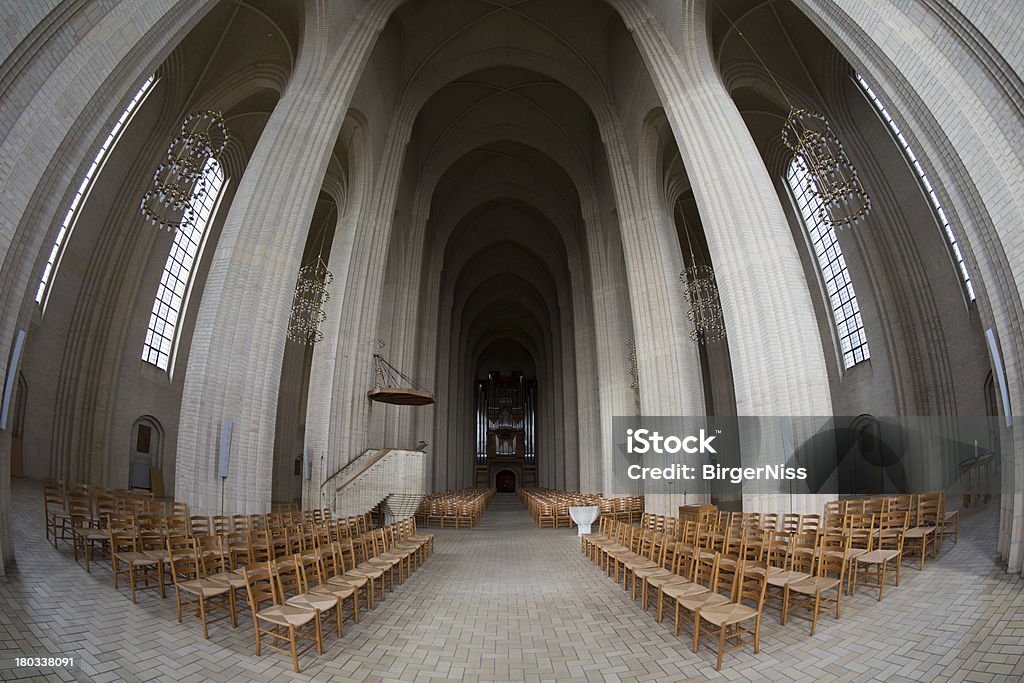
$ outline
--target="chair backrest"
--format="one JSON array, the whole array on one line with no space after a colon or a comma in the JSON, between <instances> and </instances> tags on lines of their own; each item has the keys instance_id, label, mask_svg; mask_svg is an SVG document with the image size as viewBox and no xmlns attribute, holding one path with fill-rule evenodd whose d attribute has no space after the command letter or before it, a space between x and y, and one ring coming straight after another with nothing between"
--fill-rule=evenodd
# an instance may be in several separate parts
<instances>
[{"instance_id":1,"label":"chair backrest","mask_svg":"<svg viewBox=\"0 0 1024 683\"><path fill-rule=\"evenodd\" d=\"M840 586L845 575L846 561L846 555L849 545L849 537L841 536L834 540L823 536L822 552L819 553L818 559L817 576L840 578ZM835 550L836 552L827 552L827 550ZM835 541L840 545L834 545Z\"/></svg>"},{"instance_id":2,"label":"chair backrest","mask_svg":"<svg viewBox=\"0 0 1024 683\"><path fill-rule=\"evenodd\" d=\"M814 532L796 534L792 537L791 558L790 565L792 570L808 573L812 573L814 569L814 562L818 553L820 537Z\"/></svg>"},{"instance_id":3,"label":"chair backrest","mask_svg":"<svg viewBox=\"0 0 1024 683\"><path fill-rule=\"evenodd\" d=\"M98 526L103 527L107 525L110 516L116 514L117 510L117 505L114 496L107 494L96 494L94 498L95 520Z\"/></svg>"},{"instance_id":4,"label":"chair backrest","mask_svg":"<svg viewBox=\"0 0 1024 683\"><path fill-rule=\"evenodd\" d=\"M135 534L134 527L125 528L121 527L108 526L108 535L111 555L115 556L125 552L137 552L138 548L137 539Z\"/></svg>"},{"instance_id":5,"label":"chair backrest","mask_svg":"<svg viewBox=\"0 0 1024 683\"><path fill-rule=\"evenodd\" d=\"M255 621L256 615L266 603L270 603L275 605L279 603L274 583L272 568L268 565L242 567L242 572L245 580L249 605Z\"/></svg>"},{"instance_id":6,"label":"chair backrest","mask_svg":"<svg viewBox=\"0 0 1024 683\"><path fill-rule=\"evenodd\" d=\"M785 569L789 569L791 553L795 538L792 536L783 535L776 532L767 532L766 545L768 549L765 559L768 565L778 568Z\"/></svg>"},{"instance_id":7,"label":"chair backrest","mask_svg":"<svg viewBox=\"0 0 1024 683\"><path fill-rule=\"evenodd\" d=\"M888 513L896 516L901 519L893 520L892 524L880 526L877 532L876 545L877 549L882 550L895 550L902 555L905 528L902 520L906 517L906 513Z\"/></svg>"},{"instance_id":8,"label":"chair backrest","mask_svg":"<svg viewBox=\"0 0 1024 683\"><path fill-rule=\"evenodd\" d=\"M300 555L296 555L295 560L302 592L307 592L319 585L323 584L326 580L323 574L323 570L320 564L320 555L317 551Z\"/></svg>"},{"instance_id":9,"label":"chair backrest","mask_svg":"<svg viewBox=\"0 0 1024 683\"><path fill-rule=\"evenodd\" d=\"M171 568L172 580L176 586L180 583L201 577L201 572L194 542L191 538L184 542L181 536L174 539L168 538L168 561Z\"/></svg>"},{"instance_id":10,"label":"chair backrest","mask_svg":"<svg viewBox=\"0 0 1024 683\"><path fill-rule=\"evenodd\" d=\"M787 513L783 515L782 522L782 532L789 534L795 534L800 532L800 515L795 513Z\"/></svg>"},{"instance_id":11,"label":"chair backrest","mask_svg":"<svg viewBox=\"0 0 1024 683\"><path fill-rule=\"evenodd\" d=\"M157 550L162 549L165 545L167 532L166 531L166 522L163 516L150 513L139 515L137 520L139 544L142 550Z\"/></svg>"},{"instance_id":12,"label":"chair backrest","mask_svg":"<svg viewBox=\"0 0 1024 683\"><path fill-rule=\"evenodd\" d=\"M921 494L918 504L917 526L937 526L940 522L940 504L941 502L939 494Z\"/></svg>"},{"instance_id":13,"label":"chair backrest","mask_svg":"<svg viewBox=\"0 0 1024 683\"><path fill-rule=\"evenodd\" d=\"M846 533L849 537L850 547L860 549L871 550L873 545L876 526L876 516L873 514L848 514L846 517Z\"/></svg>"},{"instance_id":14,"label":"chair backrest","mask_svg":"<svg viewBox=\"0 0 1024 683\"><path fill-rule=\"evenodd\" d=\"M271 562L279 599L285 602L288 597L302 593L302 586L299 566L300 556L295 556L276 558Z\"/></svg>"},{"instance_id":15,"label":"chair backrest","mask_svg":"<svg viewBox=\"0 0 1024 683\"><path fill-rule=\"evenodd\" d=\"M272 540L270 536L270 532L265 530L251 530L248 534L249 544L249 556L248 561L251 563L260 563L267 562L273 559Z\"/></svg>"},{"instance_id":16,"label":"chair backrest","mask_svg":"<svg viewBox=\"0 0 1024 683\"><path fill-rule=\"evenodd\" d=\"M234 515L231 517L232 523L232 530L236 532L243 532L247 533L251 530L251 526L249 517L245 515Z\"/></svg>"},{"instance_id":17,"label":"chair backrest","mask_svg":"<svg viewBox=\"0 0 1024 683\"><path fill-rule=\"evenodd\" d=\"M232 532L231 517L224 515L220 515L212 517L212 522L213 534L221 536L227 536Z\"/></svg>"},{"instance_id":18,"label":"chair backrest","mask_svg":"<svg viewBox=\"0 0 1024 683\"><path fill-rule=\"evenodd\" d=\"M817 514L803 514L800 519L800 532L803 533L812 531L816 533L820 530L821 524L821 516Z\"/></svg>"},{"instance_id":19,"label":"chair backrest","mask_svg":"<svg viewBox=\"0 0 1024 683\"><path fill-rule=\"evenodd\" d=\"M718 579L720 555L720 553L710 553L696 554L695 559L692 581L713 590Z\"/></svg>"},{"instance_id":20,"label":"chair backrest","mask_svg":"<svg viewBox=\"0 0 1024 683\"><path fill-rule=\"evenodd\" d=\"M779 517L778 513L764 513L762 517L761 524L762 528L773 532L778 530Z\"/></svg>"},{"instance_id":21,"label":"chair backrest","mask_svg":"<svg viewBox=\"0 0 1024 683\"><path fill-rule=\"evenodd\" d=\"M209 517L201 516L194 516L190 518L190 528L193 536L209 536L211 533L211 521Z\"/></svg>"},{"instance_id":22,"label":"chair backrest","mask_svg":"<svg viewBox=\"0 0 1024 683\"><path fill-rule=\"evenodd\" d=\"M196 536L194 540L196 545L197 556L203 575L208 577L228 570L228 564L222 536L207 535L205 536Z\"/></svg>"},{"instance_id":23,"label":"chair backrest","mask_svg":"<svg viewBox=\"0 0 1024 683\"><path fill-rule=\"evenodd\" d=\"M746 602L754 605L760 614L765 599L767 584L767 566L764 562L748 561L743 564L742 571L737 573L737 587L735 593L735 601L739 604Z\"/></svg>"}]
</instances>

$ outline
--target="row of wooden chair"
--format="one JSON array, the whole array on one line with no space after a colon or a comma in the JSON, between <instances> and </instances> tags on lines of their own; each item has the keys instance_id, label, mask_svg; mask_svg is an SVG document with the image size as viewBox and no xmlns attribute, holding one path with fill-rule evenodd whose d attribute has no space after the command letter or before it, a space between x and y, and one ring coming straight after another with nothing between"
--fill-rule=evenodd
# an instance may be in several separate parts
<instances>
[{"instance_id":1,"label":"row of wooden chair","mask_svg":"<svg viewBox=\"0 0 1024 683\"><path fill-rule=\"evenodd\" d=\"M517 494L520 500L537 525L542 528L546 527L555 528L563 526L572 527L573 523L569 514L569 508L576 506L599 506L601 517L609 517L629 522L641 519L644 513L644 498L641 496L607 499L595 494L584 494L551 489L534 489L518 489Z\"/></svg>"},{"instance_id":2,"label":"row of wooden chair","mask_svg":"<svg viewBox=\"0 0 1024 683\"><path fill-rule=\"evenodd\" d=\"M785 626L792 610L805 609L811 614L811 636L815 633L819 616L832 610L839 619L843 594L854 595L859 585L866 584L877 588L880 601L890 580L898 587L904 553L918 558L918 548L913 545L918 536L906 510L891 509L884 513L845 512L842 525L820 528L810 522L795 531L749 524L734 535L733 525L719 526L717 517L700 522L688 520L680 524L644 518L641 527L602 517L597 533L581 536L581 550L590 558L627 591L631 588L634 601L639 591L642 610L647 610L651 598L657 596L657 621L661 623L666 605L675 606L674 631L678 635L682 616L690 613L695 653L701 638L709 629L717 635L718 669L727 644L742 645L744 635L752 636L755 654L759 646L760 620L766 602L779 602L780 620Z\"/></svg>"},{"instance_id":3,"label":"row of wooden chair","mask_svg":"<svg viewBox=\"0 0 1024 683\"><path fill-rule=\"evenodd\" d=\"M258 656L264 646L290 654L298 673L298 641L307 636L321 654L323 649L322 627L332 624L339 638L343 636L343 605L350 604L353 622L359 623L360 589L364 608L373 610L378 592L381 599L414 572L434 550L433 535L419 533L413 516L381 528L353 532L346 519L247 531L248 542L241 553L235 541L239 534L191 533L197 527L185 525L180 518L150 514L140 515L112 513L92 535L75 535L76 561L81 551L88 562L98 548L109 556L115 590L126 582L133 603L140 589L155 588L162 599L173 585L179 623L187 612L200 618L204 638L209 638L209 625L226 617L237 628L239 607L247 604L253 616Z\"/></svg>"},{"instance_id":4,"label":"row of wooden chair","mask_svg":"<svg viewBox=\"0 0 1024 683\"><path fill-rule=\"evenodd\" d=\"M423 496L415 515L419 523L424 526L463 528L473 528L479 521L497 492L493 489L474 488L437 492Z\"/></svg>"}]
</instances>

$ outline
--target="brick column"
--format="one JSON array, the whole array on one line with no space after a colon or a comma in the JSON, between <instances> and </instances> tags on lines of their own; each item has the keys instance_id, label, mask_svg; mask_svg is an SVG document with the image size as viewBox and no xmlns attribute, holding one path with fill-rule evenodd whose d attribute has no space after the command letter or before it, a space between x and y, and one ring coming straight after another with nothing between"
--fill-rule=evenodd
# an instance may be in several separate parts
<instances>
[{"instance_id":1,"label":"brick column","mask_svg":"<svg viewBox=\"0 0 1024 683\"><path fill-rule=\"evenodd\" d=\"M738 415L831 415L831 398L823 351L807 282L781 203L748 129L718 75L708 40L706 18L709 3L696 2L685 5L681 24L684 35L679 52L673 48L656 19L635 3L618 3L658 89L695 194L715 271L728 332ZM785 500L745 501L744 508L820 513L824 497L797 495ZM744 462L753 465L778 462L781 444L764 442L744 453Z\"/></svg>"},{"instance_id":2,"label":"brick column","mask_svg":"<svg viewBox=\"0 0 1024 683\"><path fill-rule=\"evenodd\" d=\"M329 47L321 17L309 14L301 53L292 79L270 118L239 185L220 237L202 298L183 391L176 471L176 497L189 503L194 514L266 512L270 507L275 419L281 367L294 285L315 203L358 74L387 15L383 12L368 12L352 21L348 34L333 41L339 47ZM228 476L222 481L217 475L217 454L224 420L234 421Z\"/></svg>"}]
</instances>

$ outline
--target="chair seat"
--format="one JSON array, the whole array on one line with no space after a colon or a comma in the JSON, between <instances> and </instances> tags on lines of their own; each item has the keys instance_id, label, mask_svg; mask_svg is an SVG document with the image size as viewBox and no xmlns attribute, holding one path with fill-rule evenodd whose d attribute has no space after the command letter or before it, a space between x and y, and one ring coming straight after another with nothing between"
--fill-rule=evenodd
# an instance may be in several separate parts
<instances>
[{"instance_id":1,"label":"chair seat","mask_svg":"<svg viewBox=\"0 0 1024 683\"><path fill-rule=\"evenodd\" d=\"M730 603L729 598L720 594L708 592L681 596L677 600L678 604L688 610L692 611L701 610L720 605L726 605Z\"/></svg>"},{"instance_id":2,"label":"chair seat","mask_svg":"<svg viewBox=\"0 0 1024 683\"><path fill-rule=\"evenodd\" d=\"M899 551L892 549L878 550L865 553L856 558L858 563L867 564L880 564L894 559L899 556Z\"/></svg>"},{"instance_id":3,"label":"chair seat","mask_svg":"<svg viewBox=\"0 0 1024 683\"><path fill-rule=\"evenodd\" d=\"M683 597L697 595L710 592L707 588L699 584L687 582L681 583L668 583L662 587L662 592L666 595L673 598L678 599Z\"/></svg>"},{"instance_id":4,"label":"chair seat","mask_svg":"<svg viewBox=\"0 0 1024 683\"><path fill-rule=\"evenodd\" d=\"M359 588L367 584L369 580L369 576L358 576L350 573L345 575L332 577L327 580L327 583L331 585L348 586Z\"/></svg>"},{"instance_id":5,"label":"chair seat","mask_svg":"<svg viewBox=\"0 0 1024 683\"><path fill-rule=\"evenodd\" d=\"M824 577L817 576L813 577L809 577L788 583L790 590L806 594L813 594L830 589L839 585L840 581L838 578Z\"/></svg>"},{"instance_id":6,"label":"chair seat","mask_svg":"<svg viewBox=\"0 0 1024 683\"><path fill-rule=\"evenodd\" d=\"M322 611L328 610L336 606L337 602L337 596L327 593L318 593L311 591L309 592L296 595L291 597L286 600L286 604L291 606Z\"/></svg>"},{"instance_id":7,"label":"chair seat","mask_svg":"<svg viewBox=\"0 0 1024 683\"><path fill-rule=\"evenodd\" d=\"M365 576L371 578L380 578L387 569L381 567L362 565L360 565L355 568L348 571L347 574L358 576Z\"/></svg>"},{"instance_id":8,"label":"chair seat","mask_svg":"<svg viewBox=\"0 0 1024 683\"><path fill-rule=\"evenodd\" d=\"M659 567L658 563L648 559L643 558L641 559L633 559L627 560L623 563L631 570L653 568Z\"/></svg>"},{"instance_id":9,"label":"chair seat","mask_svg":"<svg viewBox=\"0 0 1024 683\"><path fill-rule=\"evenodd\" d=\"M105 541L109 540L109 533L105 530L93 528L75 528L72 532L86 540L98 540Z\"/></svg>"},{"instance_id":10,"label":"chair seat","mask_svg":"<svg viewBox=\"0 0 1024 683\"><path fill-rule=\"evenodd\" d=\"M779 570L774 572L769 571L766 579L769 585L777 587L781 587L789 583L806 579L811 577L807 573L791 570Z\"/></svg>"},{"instance_id":11,"label":"chair seat","mask_svg":"<svg viewBox=\"0 0 1024 683\"><path fill-rule=\"evenodd\" d=\"M226 572L218 573L208 577L212 581L214 581L228 585L233 589L241 589L246 587L246 582L244 576L238 572L231 571L233 572Z\"/></svg>"},{"instance_id":12,"label":"chair seat","mask_svg":"<svg viewBox=\"0 0 1024 683\"><path fill-rule=\"evenodd\" d=\"M151 557L144 553L138 552L121 552L116 555L118 561L122 561L137 566L155 566L158 562L158 560Z\"/></svg>"},{"instance_id":13,"label":"chair seat","mask_svg":"<svg viewBox=\"0 0 1024 683\"><path fill-rule=\"evenodd\" d=\"M669 573L664 575L660 574L648 577L648 583L653 586L658 587L664 587L670 585L692 583L684 577L676 574Z\"/></svg>"},{"instance_id":14,"label":"chair seat","mask_svg":"<svg viewBox=\"0 0 1024 683\"><path fill-rule=\"evenodd\" d=\"M649 580L655 576L670 576L674 575L671 571L659 566L652 567L645 567L634 570L635 575L640 578L645 578Z\"/></svg>"},{"instance_id":15,"label":"chair seat","mask_svg":"<svg viewBox=\"0 0 1024 683\"><path fill-rule=\"evenodd\" d=\"M144 554L159 562L163 562L165 563L169 562L169 554L167 550L160 550L151 550L143 551L143 555ZM244 579L243 581L243 587L244 585Z\"/></svg>"},{"instance_id":16,"label":"chair seat","mask_svg":"<svg viewBox=\"0 0 1024 683\"><path fill-rule=\"evenodd\" d=\"M301 607L285 604L287 605L277 605L265 608L257 613L257 618L264 620L277 625L286 626L302 626L315 619L317 611Z\"/></svg>"},{"instance_id":17,"label":"chair seat","mask_svg":"<svg viewBox=\"0 0 1024 683\"><path fill-rule=\"evenodd\" d=\"M934 534L937 528L933 526L928 526L926 527L915 527L907 529L904 533L904 538L909 538L920 539Z\"/></svg>"},{"instance_id":18,"label":"chair seat","mask_svg":"<svg viewBox=\"0 0 1024 683\"><path fill-rule=\"evenodd\" d=\"M179 588L193 594L205 597L213 597L227 593L231 588L227 584L209 579L194 579L178 583Z\"/></svg>"},{"instance_id":19,"label":"chair seat","mask_svg":"<svg viewBox=\"0 0 1024 683\"><path fill-rule=\"evenodd\" d=\"M357 589L355 585L343 585L326 583L315 587L310 590L308 594L324 595L328 595L334 598L346 598L354 595Z\"/></svg>"},{"instance_id":20,"label":"chair seat","mask_svg":"<svg viewBox=\"0 0 1024 683\"><path fill-rule=\"evenodd\" d=\"M735 624L757 616L758 611L748 605L733 603L728 604L716 605L702 608L700 614L702 618L711 623L718 626Z\"/></svg>"}]
</instances>

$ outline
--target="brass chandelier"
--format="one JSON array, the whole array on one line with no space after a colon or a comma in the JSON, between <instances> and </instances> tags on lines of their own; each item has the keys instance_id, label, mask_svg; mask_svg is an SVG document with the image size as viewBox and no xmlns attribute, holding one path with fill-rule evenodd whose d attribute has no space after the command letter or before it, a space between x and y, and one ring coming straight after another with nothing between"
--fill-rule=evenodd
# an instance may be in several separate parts
<instances>
[{"instance_id":1,"label":"brass chandelier","mask_svg":"<svg viewBox=\"0 0 1024 683\"><path fill-rule=\"evenodd\" d=\"M316 259L299 269L287 331L287 340L311 346L323 340L321 325L326 319L325 305L331 296L327 288L333 281L334 277L323 258L323 252L327 231L323 231ZM327 217L329 222L334 212L333 208Z\"/></svg>"},{"instance_id":2,"label":"brass chandelier","mask_svg":"<svg viewBox=\"0 0 1024 683\"><path fill-rule=\"evenodd\" d=\"M684 287L684 295L690 307L686 317L694 324L689 336L693 341L705 345L719 341L727 335L719 291L712 266L697 262L690 237L690 230L680 206L679 212L686 238L689 252L689 263L680 274L680 280Z\"/></svg>"},{"instance_id":3,"label":"brass chandelier","mask_svg":"<svg viewBox=\"0 0 1024 683\"><path fill-rule=\"evenodd\" d=\"M822 113L795 106L763 59L736 24L722 8L714 3L735 32L743 41L768 75L790 108L781 136L783 142L803 163L808 172L808 190L820 200L819 218L829 226L840 229L853 226L867 215L871 207L871 201L860 180L857 171L845 151L843 144Z\"/></svg>"},{"instance_id":4,"label":"brass chandelier","mask_svg":"<svg viewBox=\"0 0 1024 683\"><path fill-rule=\"evenodd\" d=\"M294 294L287 334L289 340L310 346L323 340L323 333L320 328L327 317L323 308L330 297L327 287L334 280L333 275L319 254L315 261L300 268Z\"/></svg>"},{"instance_id":5,"label":"brass chandelier","mask_svg":"<svg viewBox=\"0 0 1024 683\"><path fill-rule=\"evenodd\" d=\"M197 111L186 116L178 133L169 145L164 159L158 166L153 177L153 186L143 197L140 208L145 219L160 229L175 230L194 223L195 215L193 203L205 190L206 183L203 171L209 159L220 157L228 143L229 135L221 113L213 111Z\"/></svg>"},{"instance_id":6,"label":"brass chandelier","mask_svg":"<svg viewBox=\"0 0 1024 683\"><path fill-rule=\"evenodd\" d=\"M808 189L820 199L819 218L828 225L840 229L853 226L869 212L871 205L870 197L864 189L855 168L849 159L840 140L822 114L804 109L793 108L788 115L782 133L782 141L803 163L808 172Z\"/></svg>"}]
</instances>

